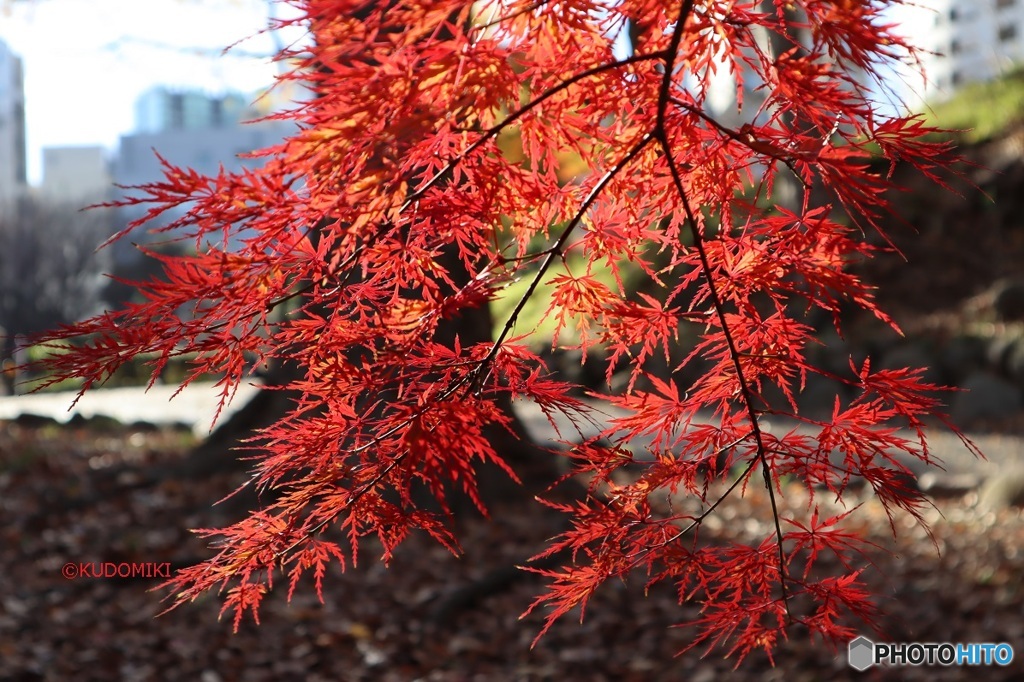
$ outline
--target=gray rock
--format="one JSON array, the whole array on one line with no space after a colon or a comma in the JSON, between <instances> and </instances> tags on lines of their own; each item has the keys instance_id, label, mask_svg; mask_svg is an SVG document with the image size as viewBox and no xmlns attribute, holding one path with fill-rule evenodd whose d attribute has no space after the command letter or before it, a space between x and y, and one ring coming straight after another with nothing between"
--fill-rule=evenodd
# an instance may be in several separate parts
<instances>
[{"instance_id":1,"label":"gray rock","mask_svg":"<svg viewBox=\"0 0 1024 682\"><path fill-rule=\"evenodd\" d=\"M952 474L944 472L928 471L919 478L919 486L922 492L933 498L942 498L959 497L979 487L983 479L978 475L966 473L962 474Z\"/></svg>"},{"instance_id":2,"label":"gray rock","mask_svg":"<svg viewBox=\"0 0 1024 682\"><path fill-rule=\"evenodd\" d=\"M1021 410L1024 405L1020 389L1012 384L994 375L984 372L977 372L970 375L962 385L964 391L956 393L952 400L950 415L955 423L962 427L967 426L980 419L999 419L1008 417Z\"/></svg>"},{"instance_id":3,"label":"gray rock","mask_svg":"<svg viewBox=\"0 0 1024 682\"><path fill-rule=\"evenodd\" d=\"M939 385L943 384L943 378L936 355L922 342L913 342L895 347L884 354L879 365L879 369L890 370L907 368L914 369L925 369L922 380L926 382Z\"/></svg>"},{"instance_id":4,"label":"gray rock","mask_svg":"<svg viewBox=\"0 0 1024 682\"><path fill-rule=\"evenodd\" d=\"M1005 321L1019 320L1024 319L1024 281L1020 280L1001 281L997 286L993 302L993 307L999 319Z\"/></svg>"},{"instance_id":5,"label":"gray rock","mask_svg":"<svg viewBox=\"0 0 1024 682\"><path fill-rule=\"evenodd\" d=\"M830 415L833 411L836 395L839 395L841 403L845 405L848 401L847 388L842 384L815 373L808 373L803 391L796 396L797 404L802 415L813 418L824 418Z\"/></svg>"},{"instance_id":6,"label":"gray rock","mask_svg":"<svg viewBox=\"0 0 1024 682\"><path fill-rule=\"evenodd\" d=\"M1005 369L1009 377L1015 381L1018 385L1024 385L1024 337L1016 339L1011 349L1007 352L1005 360Z\"/></svg>"},{"instance_id":7,"label":"gray rock","mask_svg":"<svg viewBox=\"0 0 1024 682\"><path fill-rule=\"evenodd\" d=\"M967 335L961 335L953 338L940 349L938 361L947 381L952 385L959 385L972 373L980 369L985 365L986 345L985 341L977 336Z\"/></svg>"},{"instance_id":8,"label":"gray rock","mask_svg":"<svg viewBox=\"0 0 1024 682\"><path fill-rule=\"evenodd\" d=\"M549 369L553 371L558 379L579 386L586 386L583 377L583 352L578 349L567 349L559 348L549 352L546 359Z\"/></svg>"},{"instance_id":9,"label":"gray rock","mask_svg":"<svg viewBox=\"0 0 1024 682\"><path fill-rule=\"evenodd\" d=\"M1011 507L1024 507L1024 469L1010 469L993 476L983 488L979 496L979 506L983 509L989 511L997 511Z\"/></svg>"},{"instance_id":10,"label":"gray rock","mask_svg":"<svg viewBox=\"0 0 1024 682\"><path fill-rule=\"evenodd\" d=\"M839 336L834 329L830 328L822 332L818 337L820 344L811 344L808 349L809 353L809 359L812 364L834 374L845 375L850 374L849 361L851 354L859 354L847 340ZM863 361L861 356L856 360Z\"/></svg>"},{"instance_id":11,"label":"gray rock","mask_svg":"<svg viewBox=\"0 0 1024 682\"><path fill-rule=\"evenodd\" d=\"M989 342L986 351L986 358L987 366L992 369L998 371L1002 371L1006 366L1008 358L1012 351L1016 340L1014 337L1006 335L993 336Z\"/></svg>"},{"instance_id":12,"label":"gray rock","mask_svg":"<svg viewBox=\"0 0 1024 682\"><path fill-rule=\"evenodd\" d=\"M13 422L20 427L31 429L37 429L46 427L59 425L59 422L49 416L45 416L29 413L24 413L16 417Z\"/></svg>"},{"instance_id":13,"label":"gray rock","mask_svg":"<svg viewBox=\"0 0 1024 682\"><path fill-rule=\"evenodd\" d=\"M81 428L96 432L113 433L123 431L125 427L123 423L116 418L104 415L94 415L89 417L85 417L80 413L74 413L67 423L69 427Z\"/></svg>"}]
</instances>

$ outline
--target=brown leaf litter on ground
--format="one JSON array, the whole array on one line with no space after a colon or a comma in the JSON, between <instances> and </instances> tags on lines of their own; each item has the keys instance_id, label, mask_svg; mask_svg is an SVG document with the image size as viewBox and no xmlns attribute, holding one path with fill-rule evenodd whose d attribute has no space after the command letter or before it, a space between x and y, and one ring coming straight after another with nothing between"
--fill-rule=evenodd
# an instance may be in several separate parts
<instances>
[{"instance_id":1,"label":"brown leaf litter on ground","mask_svg":"<svg viewBox=\"0 0 1024 682\"><path fill-rule=\"evenodd\" d=\"M218 622L219 597L210 595L163 615L157 578L63 578L63 565L93 562L189 563L208 555L187 529L231 520L208 506L239 482L229 474L186 483L169 480L153 486L132 487L131 468L112 480L102 474L128 466L144 467L184 454L190 437L171 431L123 431L99 434L69 427L29 428L0 424L0 504L3 510L3 586L0 601L0 680L198 680L205 682L272 680L460 681L483 680L679 680L967 679L981 675L990 680L1020 679L1024 664L1024 525L1021 509L982 513L976 506L976 493L938 502L927 516L935 540L908 518L896 516L897 540L892 539L887 518L877 500L862 495L848 525L890 551L873 551L867 577L887 614L880 624L892 641L1009 642L1019 653L1011 668L898 668L856 673L846 665L845 653L794 634L776 651L774 670L762 654L753 654L738 667L720 651L679 653L694 632L671 626L697 616L695 604L679 605L670 586L655 587L645 597L643 574L625 582L610 582L595 595L584 619L565 617L531 650L542 616L518 617L544 586L535 576L519 580L457 614L446 627L431 626L430 613L453 591L487 575L496 565L517 565L537 549L536 540L556 534L558 519L535 504L495 510L492 521L472 517L458 522L465 555L457 559L425 537L410 538L387 569L379 563L373 542L365 543L358 567L343 574L334 566L325 580L325 604L319 604L308 581L287 604L283 579L261 609L261 626L246 620L235 635L228 615ZM771 521L763 486L752 486L746 496L709 519L704 537L749 541L769 531ZM782 502L787 514L807 514L806 494L788 485ZM84 506L68 502L77 499L96 500ZM835 503L819 496L825 508Z\"/></svg>"}]
</instances>

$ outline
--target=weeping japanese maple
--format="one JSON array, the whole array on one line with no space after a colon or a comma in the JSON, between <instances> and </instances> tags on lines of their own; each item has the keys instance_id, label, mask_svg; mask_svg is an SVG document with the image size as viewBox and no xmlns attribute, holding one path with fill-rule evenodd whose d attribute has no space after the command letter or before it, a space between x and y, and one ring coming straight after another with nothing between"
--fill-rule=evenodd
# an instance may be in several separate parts
<instances>
[{"instance_id":1,"label":"weeping japanese maple","mask_svg":"<svg viewBox=\"0 0 1024 682\"><path fill-rule=\"evenodd\" d=\"M213 588L227 588L224 607L238 619L257 608L276 573L292 583L312 571L319 593L327 562L354 562L361 537L377 535L387 558L411 531L421 530L458 552L450 526L450 491L466 494L484 512L475 474L485 461L515 473L488 428L509 426L508 399L536 401L547 414L583 418L588 408L574 385L550 373L527 340L521 311L544 290L558 345L605 353L609 373L628 371L622 391L605 397L624 411L597 438L565 443L571 473L589 478L591 491L573 504L557 504L573 521L539 556L566 551L565 565L541 569L551 585L536 603L549 607L547 624L582 603L606 580L646 569L649 581L675 581L681 596L703 604L696 642L722 643L741 656L758 647L770 652L794 622L833 641L852 633L845 616L874 617L855 561L863 542L833 518L782 519L774 502L783 475L842 498L852 477L865 479L889 507L917 514L924 500L906 487L894 449L931 462L922 425L940 407L918 373L852 365L844 380L856 395L823 419L801 414L796 398L814 367L806 357L815 332L803 319L807 309L821 309L839 326L841 307L859 307L891 323L847 264L873 255L888 182L886 163L906 163L936 179L947 145L921 140L927 130L916 116L880 116L867 84L878 84L884 64L914 55L884 16L899 1L801 0L778 4L732 0L564 0L292 0L311 45L279 55L316 97L277 117L296 121L296 133L263 154L259 168L209 177L168 165L163 180L139 188L129 203L150 207L134 230L163 217L163 230L196 246L191 255L160 256L164 276L137 284L143 301L49 334L44 342L73 345L47 361L55 381L78 376L88 389L139 353L157 354L154 376L171 356L195 356L193 378L219 375L225 399L257 368L277 362L300 368L287 386L301 396L288 414L256 436L252 486L279 491L271 504L231 527L200 532L218 540L215 556L169 581L177 604ZM696 544L695 531L730 497L756 482L772 500L771 532L755 546ZM439 330L509 295L515 298L492 341L472 341ZM651 496L668 488L702 499L704 512L667 513L651 504ZM760 425L768 414L796 420L815 433L768 434ZM725 82L743 108L716 115L708 100ZM811 569L828 552L839 556L848 573L823 575ZM697 380L680 386L681 371L699 359L704 369ZM796 201L775 201L781 182L796 187ZM900 437L894 425L910 426L917 438ZM435 500L425 507L416 491L425 488Z\"/></svg>"}]
</instances>

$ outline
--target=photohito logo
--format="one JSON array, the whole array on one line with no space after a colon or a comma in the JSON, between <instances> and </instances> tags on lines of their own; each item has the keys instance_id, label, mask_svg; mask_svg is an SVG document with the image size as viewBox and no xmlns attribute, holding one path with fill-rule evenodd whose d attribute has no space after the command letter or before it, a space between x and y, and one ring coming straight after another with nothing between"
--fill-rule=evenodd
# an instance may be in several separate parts
<instances>
[{"instance_id":1,"label":"photohito logo","mask_svg":"<svg viewBox=\"0 0 1024 682\"><path fill-rule=\"evenodd\" d=\"M993 665L1008 666L1014 658L1013 646L1006 643L876 643L860 635L848 644L848 664L860 672L874 665L888 665L893 666L910 665L914 666L923 665L961 666L966 665Z\"/></svg>"}]
</instances>

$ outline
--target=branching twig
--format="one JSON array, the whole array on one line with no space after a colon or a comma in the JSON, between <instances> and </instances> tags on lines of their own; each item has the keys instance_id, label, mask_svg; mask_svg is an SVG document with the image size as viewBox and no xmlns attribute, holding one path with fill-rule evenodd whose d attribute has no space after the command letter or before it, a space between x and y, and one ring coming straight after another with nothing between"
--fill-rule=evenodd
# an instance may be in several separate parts
<instances>
[{"instance_id":1,"label":"branching twig","mask_svg":"<svg viewBox=\"0 0 1024 682\"><path fill-rule=\"evenodd\" d=\"M709 289L709 294L734 366L742 398L745 404L757 453L752 462L760 461L772 508L779 551L779 570L781 591L787 614L791 619L786 573L786 559L778 506L773 486L772 472L767 460L767 451L759 425L752 393L744 375L740 355L731 330L726 320L724 303L712 274L712 270L702 234L682 181L679 169L675 161L665 125L667 110L671 97L671 87L676 56L684 31L685 24L693 5L693 0L683 0L665 61L665 71L660 89L657 116L657 127L654 133L664 153L676 190L679 195Z\"/></svg>"}]
</instances>

